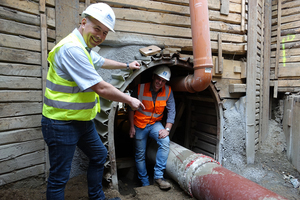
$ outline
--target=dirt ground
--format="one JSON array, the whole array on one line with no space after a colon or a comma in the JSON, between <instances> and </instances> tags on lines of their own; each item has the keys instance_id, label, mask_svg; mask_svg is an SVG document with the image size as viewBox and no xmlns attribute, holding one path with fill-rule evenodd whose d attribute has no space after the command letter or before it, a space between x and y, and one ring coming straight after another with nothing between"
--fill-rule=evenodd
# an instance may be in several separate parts
<instances>
[{"instance_id":1,"label":"dirt ground","mask_svg":"<svg viewBox=\"0 0 300 200\"><path fill-rule=\"evenodd\" d=\"M242 155L231 155L235 157L235 163L229 162L223 166L228 169L290 200L300 200L300 187L295 188L289 179L284 178L290 175L299 181L300 179L300 174L287 159L286 152L286 146L284 136L281 128L274 121L270 121L270 130L273 134L269 137L267 141L255 155L255 163L250 165L245 164L245 161ZM119 182L119 191L111 189L108 184L104 181L104 191L107 198L119 197L123 200L186 200L184 199L194 200L181 189L180 189L179 185L166 177L172 185L171 189L167 191L161 191L156 184L145 187L139 187L134 176L136 176L133 167L131 170L124 172L118 172ZM39 183L44 182L42 178L37 178L21 181L15 184L11 184L0 187L0 200L45 200L46 184L39 185ZM70 179L66 187L65 194L65 200L88 200L87 187L85 175L81 175ZM123 176L122 174L128 174Z\"/></svg>"},{"instance_id":2,"label":"dirt ground","mask_svg":"<svg viewBox=\"0 0 300 200\"><path fill-rule=\"evenodd\" d=\"M294 188L290 180L285 180L283 175L291 175L299 180L300 176L296 169L289 163L284 154L264 153L260 153L256 155L256 161L254 165L250 165L244 169L248 173L247 178L280 195L290 200L300 200L300 192L299 188ZM170 180L172 187L169 191L161 191L156 185L152 185L145 187L140 187L132 188L132 183L119 180L119 188L120 192L109 188L108 184L104 184L104 191L107 198L119 197L123 200L171 200L169 199L176 200L193 199L182 190L180 188L177 183ZM32 179L24 184L11 185L0 188L0 200L42 200L46 199L45 196L46 188L45 184L41 185L36 185ZM88 200L86 179L84 175L71 178L66 187L65 194L65 200ZM261 178L255 178L251 177L251 174L260 172Z\"/></svg>"}]
</instances>

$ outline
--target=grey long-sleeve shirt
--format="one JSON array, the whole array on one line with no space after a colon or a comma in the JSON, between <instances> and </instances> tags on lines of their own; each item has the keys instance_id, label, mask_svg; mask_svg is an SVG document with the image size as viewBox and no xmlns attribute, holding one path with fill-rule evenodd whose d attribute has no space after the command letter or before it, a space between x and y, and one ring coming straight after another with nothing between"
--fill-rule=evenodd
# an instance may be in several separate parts
<instances>
[{"instance_id":1,"label":"grey long-sleeve shirt","mask_svg":"<svg viewBox=\"0 0 300 200\"><path fill-rule=\"evenodd\" d=\"M166 122L174 124L176 113L175 102L173 94L173 92L171 89L171 93L166 103L167 114L167 118ZM154 106L155 104L156 98L159 91L158 92L154 92L152 86L150 88L150 92L151 90ZM133 91L131 95L133 97L138 98L138 87L136 87ZM132 110L131 108L128 109Z\"/></svg>"}]
</instances>

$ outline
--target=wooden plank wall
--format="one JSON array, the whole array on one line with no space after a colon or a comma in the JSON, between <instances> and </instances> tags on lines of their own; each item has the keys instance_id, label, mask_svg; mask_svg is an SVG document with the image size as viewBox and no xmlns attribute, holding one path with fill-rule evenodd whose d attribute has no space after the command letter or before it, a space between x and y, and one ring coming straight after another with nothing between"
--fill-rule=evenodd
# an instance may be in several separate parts
<instances>
[{"instance_id":1,"label":"wooden plank wall","mask_svg":"<svg viewBox=\"0 0 300 200\"><path fill-rule=\"evenodd\" d=\"M116 33L108 35L104 44L117 45L129 45L136 44L155 45L166 48L167 47L174 47L179 48L182 50L192 51L192 45L189 12L189 0L158 0L154 1L144 0L102 0L98 2L104 2L113 7L117 19L115 27ZM242 0L231 0L229 5L229 15L224 15L220 14L221 5L219 0L208 0L209 8L210 27L211 33L212 51L217 53L218 47L218 33L222 33L223 52L234 54L245 54L245 41L244 32L242 26L243 22L241 14L242 10L241 4ZM80 0L81 7L80 14L84 8L84 0ZM91 0L91 4L97 1Z\"/></svg>"},{"instance_id":2,"label":"wooden plank wall","mask_svg":"<svg viewBox=\"0 0 300 200\"><path fill-rule=\"evenodd\" d=\"M272 34L271 42L272 40L271 49L272 49L271 56L271 74L270 74L272 82L271 83L274 87L274 92L273 97L277 99L277 92L296 92L300 91L300 83L299 79L300 75L300 12L300 1L298 0L293 1L287 0L272 0Z\"/></svg>"},{"instance_id":3,"label":"wooden plank wall","mask_svg":"<svg viewBox=\"0 0 300 200\"><path fill-rule=\"evenodd\" d=\"M0 181L0 185L18 181L32 176L43 175L45 171L45 145L41 131L42 91L43 86L42 75L42 67L45 63L45 51L47 51L47 47L52 48L55 35L54 24L54 4L53 0L42 1L21 1L1 0L0 5L0 103Z\"/></svg>"},{"instance_id":4,"label":"wooden plank wall","mask_svg":"<svg viewBox=\"0 0 300 200\"><path fill-rule=\"evenodd\" d=\"M145 0L103 0L99 1L91 0L89 3L104 2L110 5L113 9L117 17L115 28L116 33L109 33L103 45L117 46L130 45L155 45L164 48L171 49L171 52L180 52L192 57L192 49L191 26L189 14L189 0L157 0L153 1ZM217 87L220 91L221 98L238 98L243 95L245 95L245 91L237 93L229 91L229 84L243 84L242 78L245 78L245 63L238 58L235 59L235 55L246 57L247 47L247 0L232 0L228 1L208 0L210 26L211 46L213 54L223 59L223 67L219 67L219 71L214 70L214 81L217 81ZM86 4L86 0L80 0L80 6L79 15L85 8ZM224 55L230 55L231 59L224 59ZM216 57L213 62L216 63Z\"/></svg>"}]
</instances>

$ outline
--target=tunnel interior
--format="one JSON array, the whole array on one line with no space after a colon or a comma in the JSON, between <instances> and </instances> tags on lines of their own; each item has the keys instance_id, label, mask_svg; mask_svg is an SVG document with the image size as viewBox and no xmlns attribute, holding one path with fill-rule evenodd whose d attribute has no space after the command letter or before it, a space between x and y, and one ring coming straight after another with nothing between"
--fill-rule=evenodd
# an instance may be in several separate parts
<instances>
[{"instance_id":1,"label":"tunnel interior","mask_svg":"<svg viewBox=\"0 0 300 200\"><path fill-rule=\"evenodd\" d=\"M176 116L175 121L169 135L170 140L180 145L197 153L203 154L211 157L217 159L219 127L218 102L217 91L212 82L204 91L194 93L173 91L176 107ZM119 182L128 182L130 181L134 188L139 186L136 172L134 159L135 151L134 139L129 137L129 130L128 109L127 105L117 108L114 114L114 131L115 153L116 158ZM158 65L145 70L134 78L128 85L125 91L131 92L138 84L143 83L150 82L152 79L153 70L161 65ZM184 76L193 73L193 68L184 67L176 65L169 65L172 74L171 79L178 76ZM153 164L146 162L148 170L149 177L151 177L153 170ZM164 126L165 119L167 114L165 113L162 121ZM148 138L148 142L152 141ZM131 176L130 180L127 179Z\"/></svg>"}]
</instances>

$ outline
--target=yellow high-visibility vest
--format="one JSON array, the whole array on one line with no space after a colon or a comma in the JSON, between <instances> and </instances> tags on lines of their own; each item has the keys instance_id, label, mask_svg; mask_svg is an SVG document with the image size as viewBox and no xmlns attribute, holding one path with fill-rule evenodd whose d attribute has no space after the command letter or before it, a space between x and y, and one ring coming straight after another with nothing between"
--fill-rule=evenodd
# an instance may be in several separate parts
<instances>
[{"instance_id":1,"label":"yellow high-visibility vest","mask_svg":"<svg viewBox=\"0 0 300 200\"><path fill-rule=\"evenodd\" d=\"M90 55L83 45L81 43L79 39L75 34L71 33L57 44L51 51L48 56L48 61L50 65L49 70L47 76L46 88L44 97L44 101L42 114L46 117L51 119L60 120L69 120L88 121L94 119L97 113L97 111L100 112L100 103L99 96L92 89L88 89L84 91L80 90L75 81L69 81L58 76L54 68L54 61L55 55L64 44L68 43L72 43L82 48L87 56L91 64L94 66Z\"/></svg>"}]
</instances>

